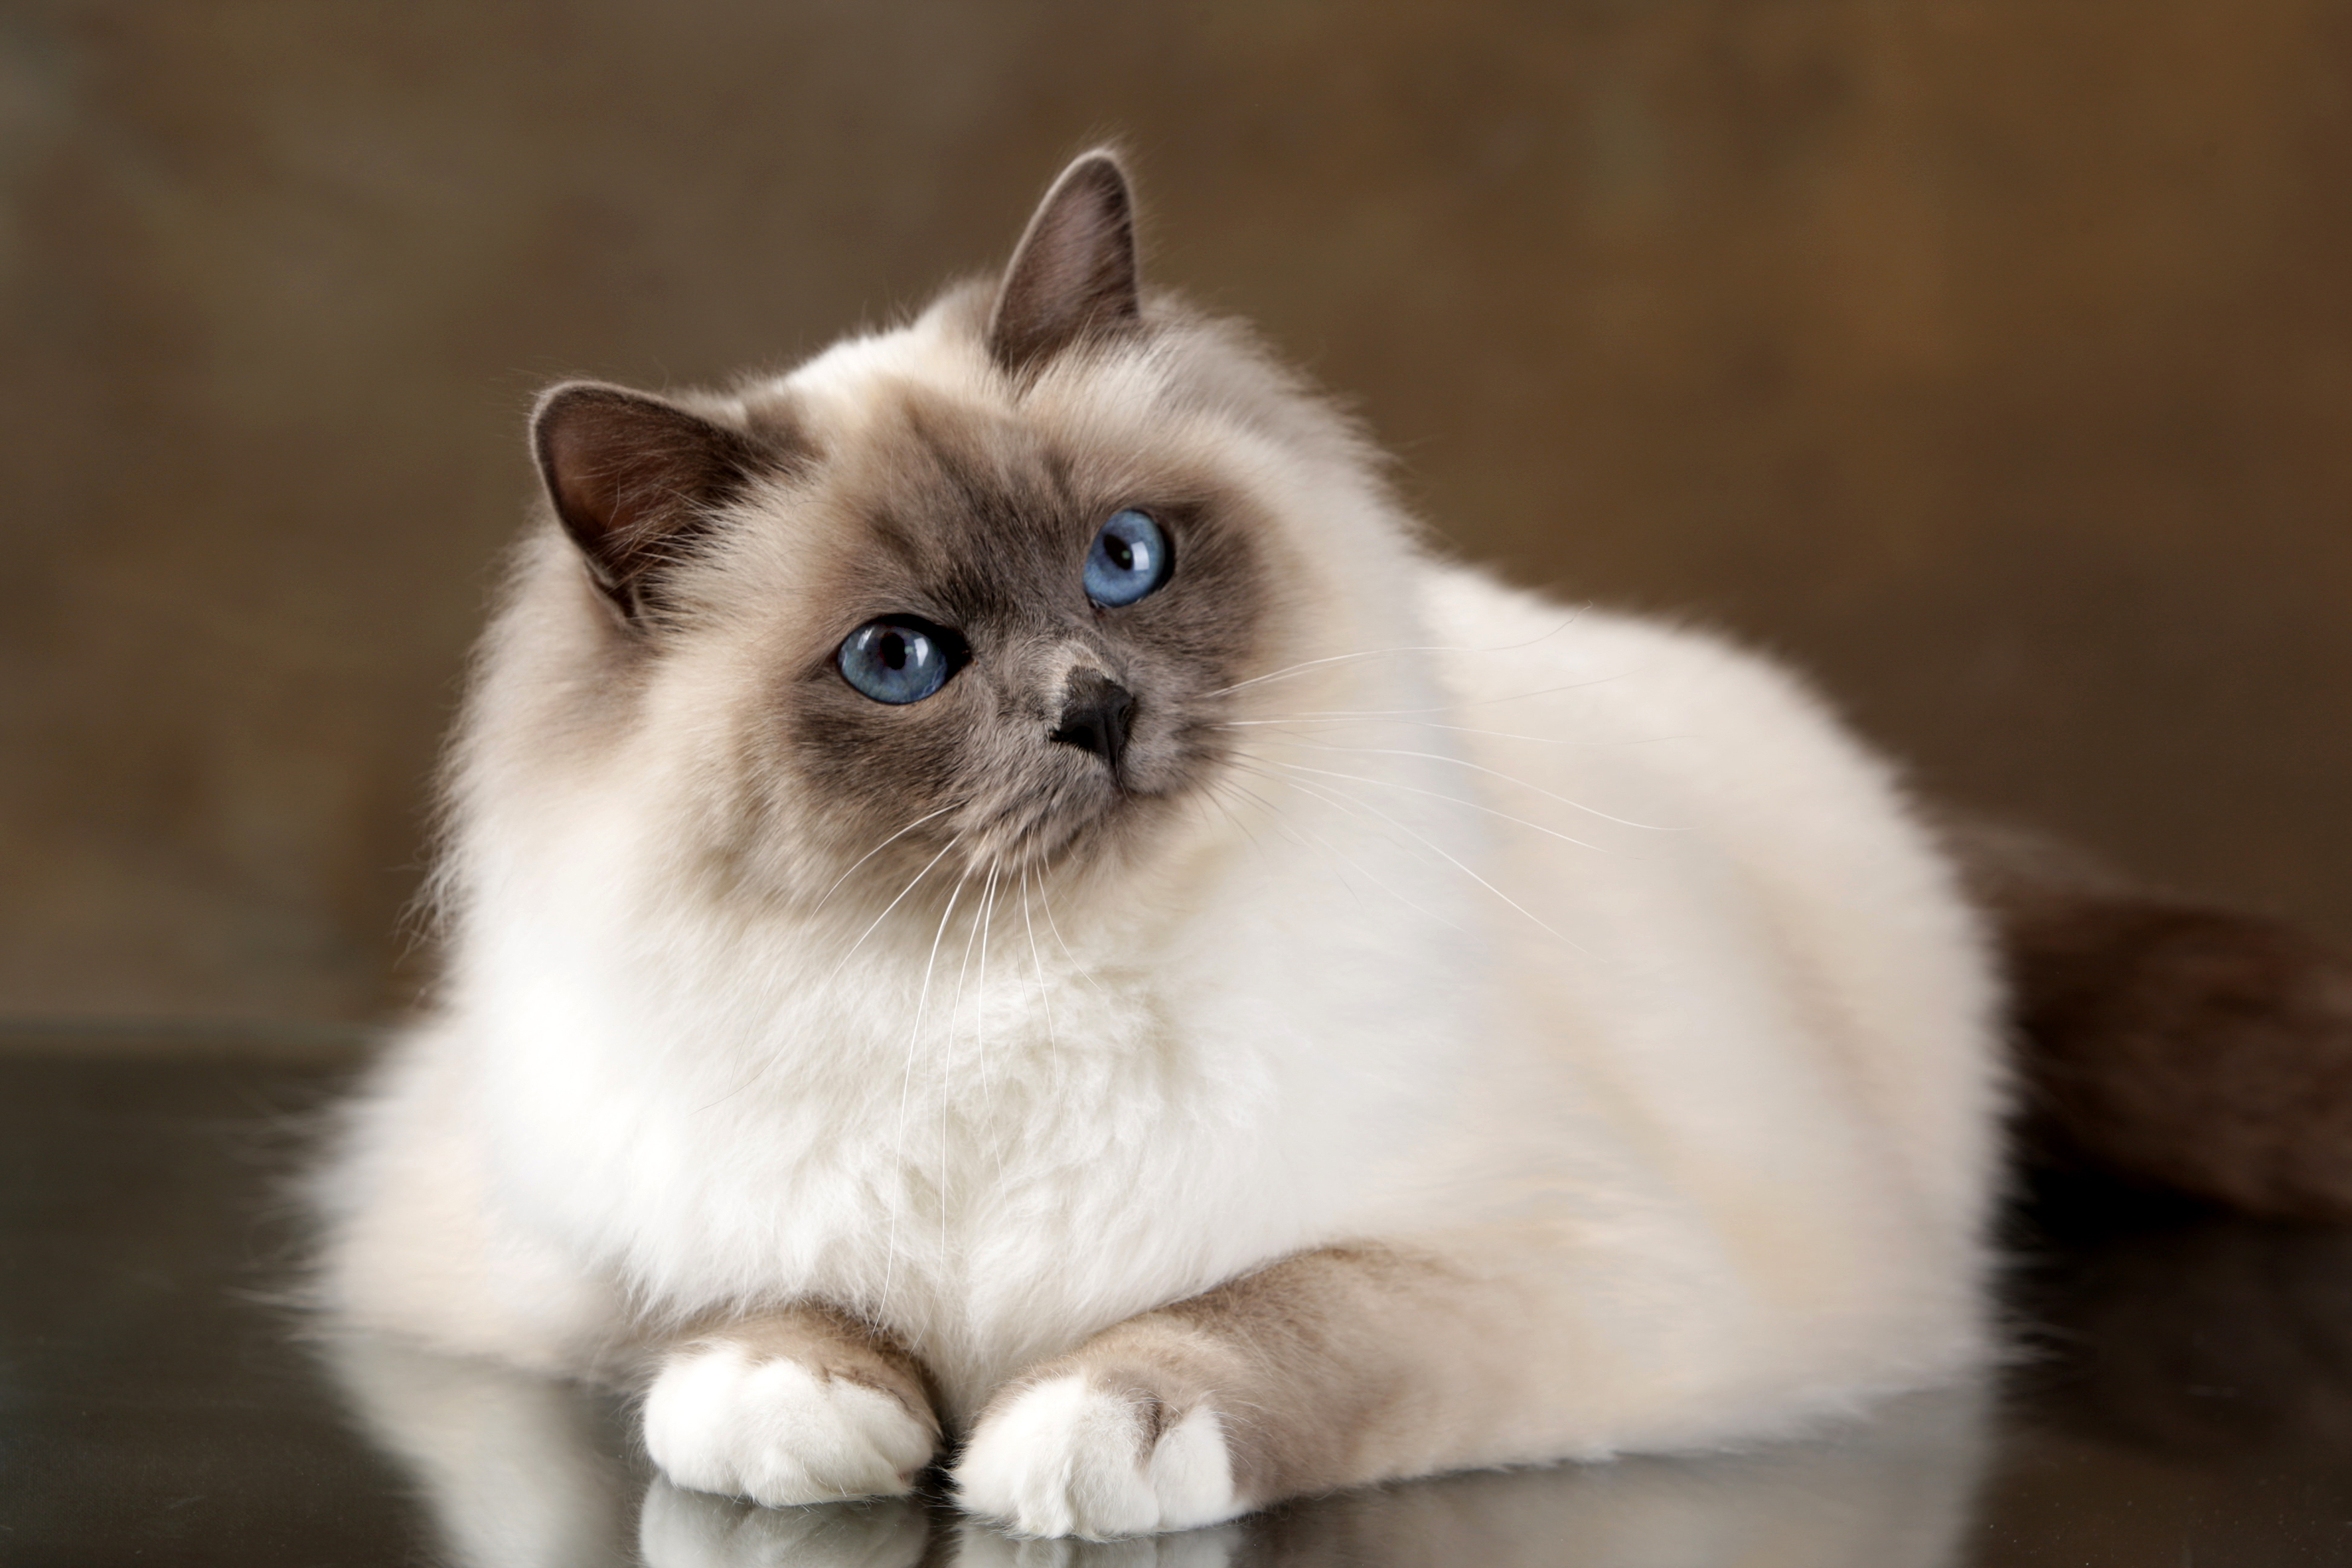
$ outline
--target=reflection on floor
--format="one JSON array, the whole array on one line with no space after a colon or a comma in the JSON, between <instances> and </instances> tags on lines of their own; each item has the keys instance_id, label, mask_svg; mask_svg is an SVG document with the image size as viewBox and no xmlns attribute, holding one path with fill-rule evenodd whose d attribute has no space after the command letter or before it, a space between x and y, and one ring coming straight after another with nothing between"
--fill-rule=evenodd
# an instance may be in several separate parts
<instances>
[{"instance_id":1,"label":"reflection on floor","mask_svg":"<svg viewBox=\"0 0 2352 1568\"><path fill-rule=\"evenodd\" d=\"M59 1562L393 1563L910 1568L914 1564L1197 1568L1575 1563L1578 1568L1965 1568L1969 1565L2276 1565L2352 1561L2352 1233L2259 1226L2078 1188L2044 1188L2018 1216L2012 1294L2021 1354L1999 1392L1964 1388L1906 1399L1815 1439L1734 1455L1459 1477L1310 1500L1211 1531L1108 1545L1013 1542L922 1503L771 1511L672 1489L645 1469L624 1399L310 1328L284 1299L296 1232L285 1184L335 1072L281 1064L60 1060L0 1056L0 1559Z\"/></svg>"},{"instance_id":2,"label":"reflection on floor","mask_svg":"<svg viewBox=\"0 0 2352 1568\"><path fill-rule=\"evenodd\" d=\"M327 1357L363 1429L417 1478L445 1555L466 1568L631 1563L630 1543L650 1568L906 1568L949 1562L981 1568L1038 1568L1045 1564L1211 1568L1332 1563L1379 1568L1454 1563L1539 1568L1572 1542L1580 1568L1649 1568L1657 1564L1808 1564L1814 1568L1943 1568L1951 1563L1982 1463L1982 1400L1968 1390L1907 1399L1827 1439L1718 1458L1470 1475L1321 1498L1230 1525L1154 1541L1109 1543L1017 1542L918 1501L776 1510L684 1491L629 1471L614 1456L627 1451L612 1401L500 1368L428 1355L383 1340L354 1337L330 1342ZM630 1530L628 1500L641 1498Z\"/></svg>"}]
</instances>

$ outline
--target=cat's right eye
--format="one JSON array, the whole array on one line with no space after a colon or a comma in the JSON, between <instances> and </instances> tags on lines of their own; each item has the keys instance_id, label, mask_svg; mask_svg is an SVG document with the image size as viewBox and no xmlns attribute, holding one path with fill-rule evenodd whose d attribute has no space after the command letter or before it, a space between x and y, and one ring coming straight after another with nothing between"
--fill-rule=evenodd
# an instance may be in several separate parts
<instances>
[{"instance_id":1,"label":"cat's right eye","mask_svg":"<svg viewBox=\"0 0 2352 1568\"><path fill-rule=\"evenodd\" d=\"M1084 563L1083 580L1087 595L1096 605L1108 608L1122 607L1139 601L1165 584L1172 563L1164 533L1151 517L1138 509L1122 509L1103 524Z\"/></svg>"},{"instance_id":2,"label":"cat's right eye","mask_svg":"<svg viewBox=\"0 0 2352 1568\"><path fill-rule=\"evenodd\" d=\"M896 618L875 620L856 630L840 647L835 660L845 681L866 698L887 704L902 705L922 700L940 690L960 665L961 642L950 633L912 619Z\"/></svg>"}]
</instances>

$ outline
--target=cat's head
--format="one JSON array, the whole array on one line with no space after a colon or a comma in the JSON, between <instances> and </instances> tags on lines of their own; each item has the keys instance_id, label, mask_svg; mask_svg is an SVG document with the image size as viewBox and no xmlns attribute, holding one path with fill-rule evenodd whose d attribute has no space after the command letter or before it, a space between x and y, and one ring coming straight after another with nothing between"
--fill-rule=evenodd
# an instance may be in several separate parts
<instances>
[{"instance_id":1,"label":"cat's head","mask_svg":"<svg viewBox=\"0 0 2352 1568\"><path fill-rule=\"evenodd\" d=\"M558 385L540 401L532 437L553 520L530 542L515 605L494 636L471 740L475 783L526 814L552 770L591 795L637 803L645 826L732 884L790 898L853 884L885 895L935 863L934 887L989 871L1113 864L1195 842L1231 783L1236 721L1265 709L1265 676L1303 663L1398 640L1403 537L1354 432L1232 328L1139 291L1129 184L1114 157L1085 155L1053 185L1000 279L955 289L906 327L844 342L790 373L719 394L661 397L590 383ZM1293 706L1335 686L1284 679L1280 698Z\"/></svg>"}]
</instances>

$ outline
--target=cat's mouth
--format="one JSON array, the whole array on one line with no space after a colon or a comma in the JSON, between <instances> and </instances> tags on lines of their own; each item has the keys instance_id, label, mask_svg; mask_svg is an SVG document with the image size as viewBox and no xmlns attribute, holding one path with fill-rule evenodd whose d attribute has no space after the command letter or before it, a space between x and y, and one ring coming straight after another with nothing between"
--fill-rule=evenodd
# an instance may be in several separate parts
<instances>
[{"instance_id":1,"label":"cat's mouth","mask_svg":"<svg viewBox=\"0 0 2352 1568\"><path fill-rule=\"evenodd\" d=\"M973 858L997 862L1013 869L1047 868L1087 857L1108 838L1130 829L1134 817L1160 798L1160 792L1143 786L1129 767L1097 763L1076 778L1056 781L1056 786L1002 808L974 837Z\"/></svg>"},{"instance_id":2,"label":"cat's mouth","mask_svg":"<svg viewBox=\"0 0 2352 1568\"><path fill-rule=\"evenodd\" d=\"M1175 802L1189 795L1215 766L1214 748L1200 743L1217 735L1210 725L1171 725L1115 689L1094 712L1065 713L1044 742L1034 774L1026 786L970 812L966 857L975 868L1042 869L1092 859L1147 839Z\"/></svg>"}]
</instances>

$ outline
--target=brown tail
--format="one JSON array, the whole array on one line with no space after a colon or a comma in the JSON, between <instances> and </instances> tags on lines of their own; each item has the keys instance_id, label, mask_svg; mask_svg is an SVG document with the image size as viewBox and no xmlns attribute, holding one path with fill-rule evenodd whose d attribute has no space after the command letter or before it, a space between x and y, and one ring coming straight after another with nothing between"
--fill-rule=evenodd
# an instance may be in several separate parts
<instances>
[{"instance_id":1,"label":"brown tail","mask_svg":"<svg viewBox=\"0 0 2352 1568\"><path fill-rule=\"evenodd\" d=\"M2021 833L1969 822L1948 830L1972 889L1991 917L2012 990L2022 1092L2022 1130L2029 1158L2189 1193L2265 1215L2352 1220L2352 954L2273 920L2201 905L2135 886L2063 847Z\"/></svg>"}]
</instances>

